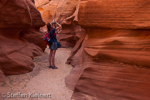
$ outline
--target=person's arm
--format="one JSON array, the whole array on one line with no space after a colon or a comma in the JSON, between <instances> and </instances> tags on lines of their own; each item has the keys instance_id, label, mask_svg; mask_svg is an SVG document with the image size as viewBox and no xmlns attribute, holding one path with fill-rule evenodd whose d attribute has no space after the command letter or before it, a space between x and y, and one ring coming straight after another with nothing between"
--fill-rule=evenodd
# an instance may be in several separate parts
<instances>
[{"instance_id":1,"label":"person's arm","mask_svg":"<svg viewBox=\"0 0 150 100\"><path fill-rule=\"evenodd\" d=\"M61 29L62 26L58 23L56 22L57 25L56 30Z\"/></svg>"}]
</instances>

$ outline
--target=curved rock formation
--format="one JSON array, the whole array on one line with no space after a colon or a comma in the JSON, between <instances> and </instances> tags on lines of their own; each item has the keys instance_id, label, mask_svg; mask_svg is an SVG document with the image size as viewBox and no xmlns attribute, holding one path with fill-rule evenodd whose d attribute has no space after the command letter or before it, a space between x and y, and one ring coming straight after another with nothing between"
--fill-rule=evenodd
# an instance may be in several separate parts
<instances>
[{"instance_id":1,"label":"curved rock formation","mask_svg":"<svg viewBox=\"0 0 150 100\"><path fill-rule=\"evenodd\" d=\"M75 21L78 21L78 24L86 30L86 34L83 34L82 38L78 41L72 52L72 53L68 59L67 63L71 63L75 67L70 74L66 79L67 86L74 90L73 99L78 100L102 100L100 99L113 100L142 99L146 100L150 99L149 93L150 93L149 89L150 81L149 82L150 72L149 68L150 64L150 29L149 7L149 1L147 0L143 1L139 0L138 1L130 0L122 0L118 1L114 0L81 0L77 15L75 17ZM148 68L136 68L132 66L144 66ZM127 65L126 64L131 64L131 66ZM123 62L119 63L115 61ZM127 63L123 65L122 63Z\"/></svg>"},{"instance_id":2,"label":"curved rock formation","mask_svg":"<svg viewBox=\"0 0 150 100\"><path fill-rule=\"evenodd\" d=\"M34 0L3 0L1 1L0 2L0 49L0 73L0 77L3 77L3 78L0 79L0 81L4 80L4 74L5 75L9 75L20 74L28 72L33 70L34 66L34 64L32 60L34 56L41 55L42 55L43 50L46 48L46 45L43 40L44 34L40 32L39 33L39 28L45 25L45 24L42 19L40 13L37 9L32 1Z\"/></svg>"},{"instance_id":3,"label":"curved rock formation","mask_svg":"<svg viewBox=\"0 0 150 100\"><path fill-rule=\"evenodd\" d=\"M149 9L148 1L140 1L140 0L136 2L133 0L125 1L123 0L119 1L113 0L109 1L105 0L97 1L87 0L89 1L82 1L80 4L80 8L78 14L78 23L87 30L86 31L88 35L88 39L86 41L84 45L84 50L86 54L93 58L102 58L102 57L115 60L122 62L131 64L135 64L141 66L149 67L150 65L148 62L150 61L149 56L150 48L149 44L150 36L149 32L150 24L150 18L148 17L149 13L150 12L146 9Z\"/></svg>"}]
</instances>

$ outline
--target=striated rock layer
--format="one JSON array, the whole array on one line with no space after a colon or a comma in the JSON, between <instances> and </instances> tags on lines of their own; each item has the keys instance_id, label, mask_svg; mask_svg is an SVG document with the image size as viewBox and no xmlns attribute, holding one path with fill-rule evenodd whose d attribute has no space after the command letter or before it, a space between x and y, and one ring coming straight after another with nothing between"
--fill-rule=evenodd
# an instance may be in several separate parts
<instances>
[{"instance_id":1,"label":"striated rock layer","mask_svg":"<svg viewBox=\"0 0 150 100\"><path fill-rule=\"evenodd\" d=\"M136 1L132 0L85 0L81 0L80 3L79 9L77 9L77 13L73 20L75 20L82 27L87 31L83 34L73 49L71 54L67 61L67 63L73 64L74 68L70 74L66 79L66 84L70 89L74 90L74 95L73 93L72 99L79 100L130 100L134 99L139 100L150 100L149 92L150 94L150 83L149 79L150 75L150 68L149 70L150 64L150 32L149 5L150 1L146 0L144 1L140 0Z\"/></svg>"},{"instance_id":2,"label":"striated rock layer","mask_svg":"<svg viewBox=\"0 0 150 100\"><path fill-rule=\"evenodd\" d=\"M34 64L32 60L34 56L42 55L43 50L45 49L46 45L43 40L44 34L40 32L39 33L39 28L45 25L45 24L42 19L40 13L37 9L32 1L34 0L3 0L1 1L0 2L0 49L0 77L2 77L0 80L1 81L3 81L5 79L4 75L10 75L26 73L33 70L34 66Z\"/></svg>"}]
</instances>

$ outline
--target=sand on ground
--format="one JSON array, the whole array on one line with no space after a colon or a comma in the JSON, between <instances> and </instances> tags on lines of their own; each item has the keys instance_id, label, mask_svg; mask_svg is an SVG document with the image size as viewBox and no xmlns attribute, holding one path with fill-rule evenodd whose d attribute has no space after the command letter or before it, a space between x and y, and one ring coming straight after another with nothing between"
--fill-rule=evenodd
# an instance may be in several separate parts
<instances>
[{"instance_id":1,"label":"sand on ground","mask_svg":"<svg viewBox=\"0 0 150 100\"><path fill-rule=\"evenodd\" d=\"M14 75L6 77L9 79L6 82L0 83L0 99L3 100L70 100L71 97L73 92L66 87L65 82L65 78L70 72L73 67L70 65L65 64L66 61L71 51L71 49L69 48L59 48L56 53L55 60L56 66L60 69L52 69L47 67L49 63L48 62L49 49L47 48L45 51L44 55L42 56L37 57L34 59L35 67L33 71L29 73L20 75Z\"/></svg>"}]
</instances>

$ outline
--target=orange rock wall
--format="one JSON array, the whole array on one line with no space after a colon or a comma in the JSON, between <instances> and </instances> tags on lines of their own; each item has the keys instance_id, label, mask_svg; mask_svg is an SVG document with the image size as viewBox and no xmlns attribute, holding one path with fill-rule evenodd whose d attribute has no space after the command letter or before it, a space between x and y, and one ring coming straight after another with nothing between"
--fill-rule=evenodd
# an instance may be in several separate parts
<instances>
[{"instance_id":1,"label":"orange rock wall","mask_svg":"<svg viewBox=\"0 0 150 100\"><path fill-rule=\"evenodd\" d=\"M150 23L149 24L150 18L148 17L149 15L149 7L150 9L149 1L147 0L126 0L88 0L81 0L80 4L79 17L78 15L79 20L80 21L78 21L81 26L99 28L111 28L134 29L140 29L138 28L145 29L149 29Z\"/></svg>"},{"instance_id":2,"label":"orange rock wall","mask_svg":"<svg viewBox=\"0 0 150 100\"><path fill-rule=\"evenodd\" d=\"M80 25L85 28L88 35L88 40L86 44L84 46L84 50L87 54L93 58L99 58L103 57L116 60L119 61L132 64L135 64L148 67L150 66L148 63L150 59L149 58L150 47L149 44L150 36L149 29L150 25L149 12L149 7L148 3L150 3L149 1L143 1L139 0L135 2L134 0L125 1L123 0L118 1L114 0L99 0L101 1L93 0L90 0L86 1L81 1L80 3L80 7L78 13L78 17L77 15L79 25Z\"/></svg>"},{"instance_id":3,"label":"orange rock wall","mask_svg":"<svg viewBox=\"0 0 150 100\"><path fill-rule=\"evenodd\" d=\"M2 77L0 80L1 81L5 80L4 75L10 75L26 73L33 70L34 66L34 64L32 60L34 56L41 55L42 55L43 50L46 48L46 45L43 40L44 34L40 32L39 33L39 28L45 25L45 24L42 19L40 13L37 9L32 1L33 0L4 0L0 1L0 9L1 7L0 14L0 56L0 77Z\"/></svg>"},{"instance_id":4,"label":"orange rock wall","mask_svg":"<svg viewBox=\"0 0 150 100\"><path fill-rule=\"evenodd\" d=\"M78 10L78 14L76 14L74 21L78 22L78 24L86 30L86 33L82 35L82 36L77 43L73 49L71 54L67 61L67 63L73 64L74 68L70 74L66 79L66 84L70 89L74 90L74 95L73 93L72 99L79 100L117 100L142 99L146 100L150 99L149 93L150 93L149 81L150 53L150 33L149 26L150 28L149 9L149 1L147 0L144 1L140 0L136 1L132 0L85 0L81 0L80 5Z\"/></svg>"},{"instance_id":5,"label":"orange rock wall","mask_svg":"<svg viewBox=\"0 0 150 100\"><path fill-rule=\"evenodd\" d=\"M137 99L142 99L147 100L150 98L149 93L150 93L149 80L150 74L149 63L150 59L149 58L150 54L149 43L149 30L121 30L95 29L87 30L88 34L83 35L77 43L72 52L72 53L68 59L67 63L71 63L74 67L70 74L66 79L66 83L68 87L74 91L72 99L79 100L85 100L83 99L92 100L99 100L100 98L110 100L116 100ZM95 32L99 32L102 34L90 34ZM104 35L104 34L108 33L108 36Z\"/></svg>"}]
</instances>

